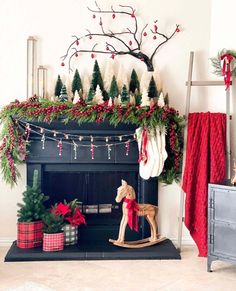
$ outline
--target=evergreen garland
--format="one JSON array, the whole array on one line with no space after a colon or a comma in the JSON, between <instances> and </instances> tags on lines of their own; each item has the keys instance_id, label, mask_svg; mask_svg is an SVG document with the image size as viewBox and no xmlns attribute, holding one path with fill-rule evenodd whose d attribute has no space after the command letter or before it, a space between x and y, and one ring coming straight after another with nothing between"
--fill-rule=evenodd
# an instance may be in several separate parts
<instances>
[{"instance_id":1,"label":"evergreen garland","mask_svg":"<svg viewBox=\"0 0 236 291\"><path fill-rule=\"evenodd\" d=\"M6 182L11 184L12 186L16 184L19 173L16 166L24 161L24 157L26 153L26 143L18 126L14 119L22 118L26 121L39 121L48 123L58 119L65 123L71 121L75 121L79 124L86 122L101 122L106 119L110 124L115 126L120 123L131 124L143 127L154 128L158 125L165 126L167 133L166 139L168 156L165 164L163 173L160 178L166 183L171 183L175 180L179 180L181 169L180 164L182 157L183 134L182 130L183 126L183 119L176 110L168 106L160 107L156 104L150 108L148 107L133 106L129 104L125 105L116 105L108 106L108 101L100 105L86 105L85 101L81 99L77 104L66 102L53 102L48 100L44 100L40 102L15 102L5 107L0 113L0 118L2 125L0 152L1 166L3 177Z\"/></svg>"}]
</instances>

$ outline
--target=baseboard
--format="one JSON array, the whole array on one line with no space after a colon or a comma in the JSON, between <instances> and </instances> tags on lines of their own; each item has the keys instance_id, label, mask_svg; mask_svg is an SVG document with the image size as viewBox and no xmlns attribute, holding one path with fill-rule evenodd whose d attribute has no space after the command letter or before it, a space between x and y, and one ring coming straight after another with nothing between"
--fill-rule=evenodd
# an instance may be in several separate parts
<instances>
[{"instance_id":1,"label":"baseboard","mask_svg":"<svg viewBox=\"0 0 236 291\"><path fill-rule=\"evenodd\" d=\"M1 238L0 241L0 247L10 247L13 241L17 239L15 238Z\"/></svg>"},{"instance_id":2,"label":"baseboard","mask_svg":"<svg viewBox=\"0 0 236 291\"><path fill-rule=\"evenodd\" d=\"M182 245L195 245L195 243L191 238L187 237L186 238L182 238ZM177 238L170 238L175 245L177 246L178 245L178 241Z\"/></svg>"}]
</instances>

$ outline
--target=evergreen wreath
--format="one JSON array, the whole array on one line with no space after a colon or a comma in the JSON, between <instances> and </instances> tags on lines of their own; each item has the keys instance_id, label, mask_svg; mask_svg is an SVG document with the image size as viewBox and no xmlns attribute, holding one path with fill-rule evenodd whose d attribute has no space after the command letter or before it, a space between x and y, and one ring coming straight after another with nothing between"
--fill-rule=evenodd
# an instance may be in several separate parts
<instances>
[{"instance_id":1,"label":"evergreen wreath","mask_svg":"<svg viewBox=\"0 0 236 291\"><path fill-rule=\"evenodd\" d=\"M214 57L210 59L214 68L214 69L213 73L219 76L224 76L224 74L222 72L222 56L227 55L228 55L232 56L233 60L231 63L230 68L230 72L231 76L235 77L236 75L236 51L232 50L221 49L223 50L219 51L217 57Z\"/></svg>"},{"instance_id":2,"label":"evergreen wreath","mask_svg":"<svg viewBox=\"0 0 236 291\"><path fill-rule=\"evenodd\" d=\"M4 180L12 186L17 184L17 179L20 175L17 169L17 165L24 162L27 152L27 146L26 137L27 133L22 133L17 123L17 119L23 119L26 121L39 121L49 123L60 118L65 124L71 121L75 121L79 124L86 122L95 122L100 123L107 119L110 124L115 126L121 123L132 124L143 127L154 128L158 125L165 126L167 134L166 137L166 148L168 153L168 157L165 163L163 172L159 178L159 180L170 185L174 180L178 182L181 174L181 168L183 141L183 118L175 109L168 106L160 107L156 104L151 107L132 106L131 104L123 105L115 105L109 106L107 101L106 103L93 105L87 104L82 99L76 104L65 102L53 102L48 100L44 100L40 102L34 102L26 101L22 102L16 101L4 107L0 114L0 121L2 125L0 152L1 168Z\"/></svg>"}]
</instances>

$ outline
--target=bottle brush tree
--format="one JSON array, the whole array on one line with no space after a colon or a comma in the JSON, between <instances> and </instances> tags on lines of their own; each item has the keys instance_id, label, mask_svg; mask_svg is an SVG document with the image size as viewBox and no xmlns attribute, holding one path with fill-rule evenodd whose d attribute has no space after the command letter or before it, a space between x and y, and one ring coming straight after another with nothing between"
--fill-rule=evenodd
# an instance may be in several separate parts
<instances>
[{"instance_id":1,"label":"bottle brush tree","mask_svg":"<svg viewBox=\"0 0 236 291\"><path fill-rule=\"evenodd\" d=\"M109 96L112 97L113 100L116 96L117 98L119 94L119 91L115 75L113 75L111 83L109 92Z\"/></svg>"},{"instance_id":2,"label":"bottle brush tree","mask_svg":"<svg viewBox=\"0 0 236 291\"><path fill-rule=\"evenodd\" d=\"M132 92L134 94L136 89L137 89L139 93L140 89L140 85L136 71L133 68L131 75L129 86L129 92Z\"/></svg>"},{"instance_id":3,"label":"bottle brush tree","mask_svg":"<svg viewBox=\"0 0 236 291\"><path fill-rule=\"evenodd\" d=\"M41 220L46 211L44 204L45 201L49 198L42 193L41 194L40 188L38 182L38 172L36 169L34 172L33 179L33 183L32 187L28 186L26 190L23 194L23 203L18 203L17 205L21 208L17 211L18 221L21 222L31 222Z\"/></svg>"},{"instance_id":4,"label":"bottle brush tree","mask_svg":"<svg viewBox=\"0 0 236 291\"><path fill-rule=\"evenodd\" d=\"M128 102L128 91L126 85L124 84L122 88L121 94L121 98L122 102Z\"/></svg>"},{"instance_id":5,"label":"bottle brush tree","mask_svg":"<svg viewBox=\"0 0 236 291\"><path fill-rule=\"evenodd\" d=\"M63 86L62 80L61 79L59 74L58 76L54 92L55 96L59 96L61 92L61 90Z\"/></svg>"},{"instance_id":6,"label":"bottle brush tree","mask_svg":"<svg viewBox=\"0 0 236 291\"><path fill-rule=\"evenodd\" d=\"M68 101L68 97L66 87L64 84L63 86L60 93L59 97L59 101L61 102L65 102Z\"/></svg>"},{"instance_id":7,"label":"bottle brush tree","mask_svg":"<svg viewBox=\"0 0 236 291\"><path fill-rule=\"evenodd\" d=\"M154 79L152 75L149 85L148 90L148 95L151 99L152 98L158 97L158 92L156 84Z\"/></svg>"},{"instance_id":8,"label":"bottle brush tree","mask_svg":"<svg viewBox=\"0 0 236 291\"><path fill-rule=\"evenodd\" d=\"M77 69L76 70L73 78L72 85L72 91L74 96L77 89L78 92L80 92L80 89L83 93L83 89L82 82L80 76L80 75Z\"/></svg>"}]
</instances>

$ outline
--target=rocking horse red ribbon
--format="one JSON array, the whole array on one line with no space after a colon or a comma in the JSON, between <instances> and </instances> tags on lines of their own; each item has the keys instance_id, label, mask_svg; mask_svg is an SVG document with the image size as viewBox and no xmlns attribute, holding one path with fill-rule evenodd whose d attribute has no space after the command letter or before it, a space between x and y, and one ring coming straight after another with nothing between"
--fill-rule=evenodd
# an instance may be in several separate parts
<instances>
[{"instance_id":1,"label":"rocking horse red ribbon","mask_svg":"<svg viewBox=\"0 0 236 291\"><path fill-rule=\"evenodd\" d=\"M128 224L131 230L139 231L138 230L138 216L139 206L137 202L133 199L133 200L125 198L124 199L123 201L127 203L126 207L128 210Z\"/></svg>"}]
</instances>

